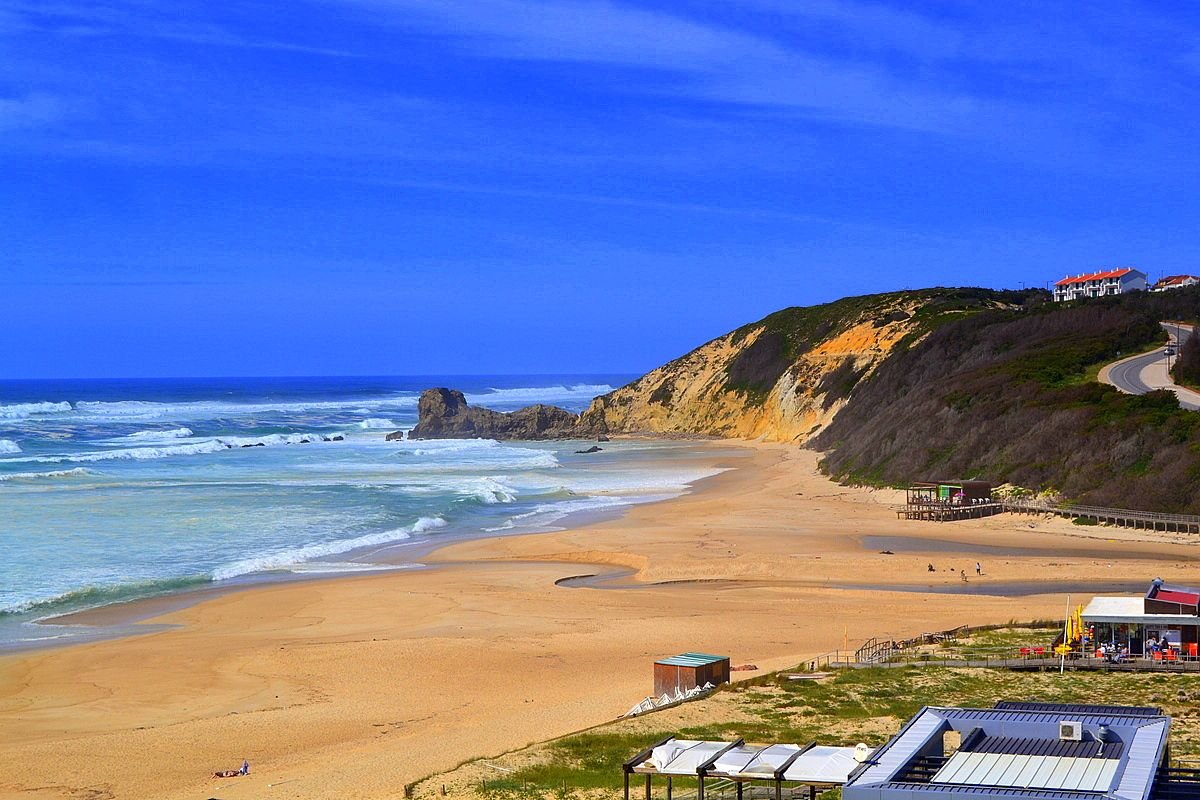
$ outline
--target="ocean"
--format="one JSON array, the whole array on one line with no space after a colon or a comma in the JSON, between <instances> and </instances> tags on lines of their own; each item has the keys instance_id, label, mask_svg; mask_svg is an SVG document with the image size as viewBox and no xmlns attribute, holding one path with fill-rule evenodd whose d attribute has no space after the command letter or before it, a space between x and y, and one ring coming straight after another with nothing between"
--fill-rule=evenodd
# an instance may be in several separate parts
<instances>
[{"instance_id":1,"label":"ocean","mask_svg":"<svg viewBox=\"0 0 1200 800\"><path fill-rule=\"evenodd\" d=\"M625 441L602 443L600 453L582 454L590 442L503 443L490 440L386 441L386 434L414 426L419 392L434 385L459 388L471 403L506 412L538 401L581 411L595 396L625 382L630 376L568 375L558 376L173 379L0 382L0 650L90 634L78 627L37 625L39 620L102 605L215 585L417 567L408 555L446 538L555 530L571 515L612 513L624 506L676 496L715 470L698 459L697 448L681 442Z\"/></svg>"}]
</instances>

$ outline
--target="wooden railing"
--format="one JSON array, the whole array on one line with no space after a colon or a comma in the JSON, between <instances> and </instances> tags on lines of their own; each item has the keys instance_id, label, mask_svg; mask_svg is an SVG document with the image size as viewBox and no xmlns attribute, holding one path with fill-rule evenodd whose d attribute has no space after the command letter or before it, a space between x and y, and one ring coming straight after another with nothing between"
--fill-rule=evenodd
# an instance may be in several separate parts
<instances>
[{"instance_id":1,"label":"wooden railing","mask_svg":"<svg viewBox=\"0 0 1200 800\"><path fill-rule=\"evenodd\" d=\"M1182 531L1200 533L1200 515L1175 514L1156 512L1108 508L1084 505L1058 504L1035 500L1009 499L1002 501L1005 511L1014 513L1053 514L1066 517L1091 519L1100 522L1106 522L1117 526L1170 531Z\"/></svg>"}]
</instances>

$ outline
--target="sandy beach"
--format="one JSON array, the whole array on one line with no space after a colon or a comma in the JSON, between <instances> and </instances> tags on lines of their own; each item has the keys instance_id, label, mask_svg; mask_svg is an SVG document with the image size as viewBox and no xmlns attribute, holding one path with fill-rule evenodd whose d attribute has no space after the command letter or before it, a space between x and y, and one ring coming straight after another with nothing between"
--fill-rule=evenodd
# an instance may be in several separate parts
<instances>
[{"instance_id":1,"label":"sandy beach","mask_svg":"<svg viewBox=\"0 0 1200 800\"><path fill-rule=\"evenodd\" d=\"M152 633L0 658L0 796L29 798L398 797L406 783L473 757L498 753L613 719L650 692L652 660L684 650L719 652L769 671L875 635L896 638L953 626L1062 616L1066 589L1142 585L1155 575L1185 584L1200 583L1200 552L1185 536L1078 527L1061 520L1008 516L952 523L897 522L898 492L840 487L818 475L816 454L790 446L711 444L711 461L735 467L678 499L635 507L621 518L555 533L453 543L422 560L433 569L269 585L222 595L152 618ZM214 780L213 770L237 768L245 757L252 767L246 778ZM562 579L597 574L589 586Z\"/></svg>"}]
</instances>

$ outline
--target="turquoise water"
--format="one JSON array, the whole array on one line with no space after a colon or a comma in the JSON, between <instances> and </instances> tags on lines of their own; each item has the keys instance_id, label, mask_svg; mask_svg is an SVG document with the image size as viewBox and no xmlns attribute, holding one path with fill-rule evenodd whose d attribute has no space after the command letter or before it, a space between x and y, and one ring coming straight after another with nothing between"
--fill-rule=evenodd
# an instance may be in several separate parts
<instances>
[{"instance_id":1,"label":"turquoise water","mask_svg":"<svg viewBox=\"0 0 1200 800\"><path fill-rule=\"evenodd\" d=\"M367 571L406 565L406 549L450 535L486 535L552 529L572 513L603 510L674 495L714 471L700 465L693 447L680 443L612 442L599 454L579 455L580 442L502 443L489 440L388 442L385 434L414 425L419 390L439 384L464 389L470 402L504 411L541 401L581 411L594 396L624 382L625 376L464 377L28 382L0 383L0 647L46 638L45 629L30 622L67 611L200 586L270 577Z\"/></svg>"}]
</instances>

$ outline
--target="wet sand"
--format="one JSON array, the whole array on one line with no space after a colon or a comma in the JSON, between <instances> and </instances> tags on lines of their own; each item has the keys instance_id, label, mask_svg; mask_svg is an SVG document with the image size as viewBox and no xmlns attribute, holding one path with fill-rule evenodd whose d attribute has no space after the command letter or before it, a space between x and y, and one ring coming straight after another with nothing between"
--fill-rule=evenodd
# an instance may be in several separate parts
<instances>
[{"instance_id":1,"label":"wet sand","mask_svg":"<svg viewBox=\"0 0 1200 800\"><path fill-rule=\"evenodd\" d=\"M1063 520L1008 516L948 523L898 522L894 512L900 493L839 487L818 476L815 454L783 446L757 446L749 456L732 458L726 444L713 443L710 457L739 467L707 481L690 496L632 509L621 518L556 533L459 542L423 557L429 569L255 586L183 607L157 609L144 635L0 657L0 795L28 798L396 797L405 783L472 757L497 753L614 718L649 693L653 659L685 650L721 652L764 669L782 668L871 636L898 638L952 626L1060 616L1066 587L1139 587L1153 577L1198 584L1197 548L1185 537L1078 528ZM215 780L213 770L236 768L244 757L252 763L249 778ZM581 574L608 577L613 588L555 583ZM889 548L868 537L898 537Z\"/></svg>"}]
</instances>

